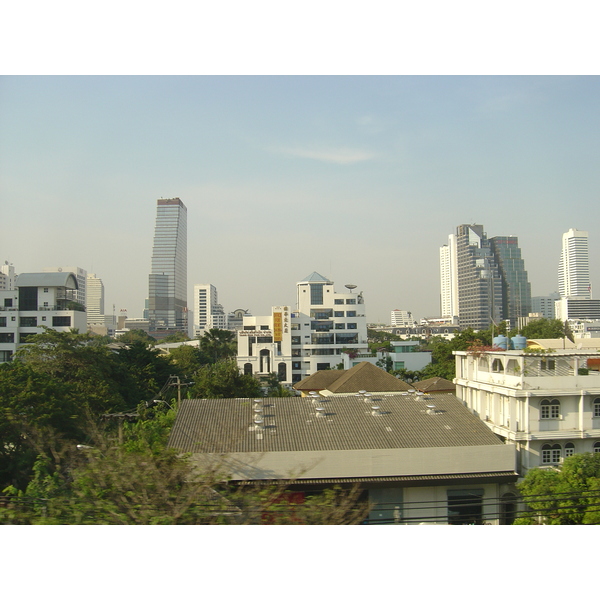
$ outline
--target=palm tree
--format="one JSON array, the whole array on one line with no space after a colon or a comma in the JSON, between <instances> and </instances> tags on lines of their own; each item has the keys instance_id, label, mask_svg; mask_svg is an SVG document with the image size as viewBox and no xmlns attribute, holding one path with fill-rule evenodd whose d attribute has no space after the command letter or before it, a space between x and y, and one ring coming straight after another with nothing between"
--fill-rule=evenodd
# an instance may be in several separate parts
<instances>
[{"instance_id":1,"label":"palm tree","mask_svg":"<svg viewBox=\"0 0 600 600\"><path fill-rule=\"evenodd\" d=\"M237 354L236 341L236 336L234 332L222 329L209 329L200 339L200 349L209 363L215 363L220 360L234 358Z\"/></svg>"}]
</instances>

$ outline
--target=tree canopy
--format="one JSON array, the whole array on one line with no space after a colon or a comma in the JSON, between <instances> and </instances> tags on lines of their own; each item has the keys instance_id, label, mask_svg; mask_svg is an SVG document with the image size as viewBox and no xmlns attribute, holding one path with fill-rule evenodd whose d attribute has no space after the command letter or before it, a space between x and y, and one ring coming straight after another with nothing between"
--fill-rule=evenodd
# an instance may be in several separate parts
<instances>
[{"instance_id":1,"label":"tree canopy","mask_svg":"<svg viewBox=\"0 0 600 600\"><path fill-rule=\"evenodd\" d=\"M530 510L515 521L515 524L554 524L563 525L586 524L600 524L600 453L582 453L566 458L560 468L538 468L530 470L518 488Z\"/></svg>"}]
</instances>

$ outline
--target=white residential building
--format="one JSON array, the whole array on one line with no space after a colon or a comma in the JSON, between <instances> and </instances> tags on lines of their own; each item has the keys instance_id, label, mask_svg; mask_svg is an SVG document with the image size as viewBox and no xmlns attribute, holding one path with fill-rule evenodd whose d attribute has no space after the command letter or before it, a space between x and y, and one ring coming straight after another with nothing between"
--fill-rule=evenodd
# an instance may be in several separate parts
<instances>
[{"instance_id":1,"label":"white residential building","mask_svg":"<svg viewBox=\"0 0 600 600\"><path fill-rule=\"evenodd\" d=\"M0 363L9 361L20 346L28 342L32 336L42 332L44 327L60 331L70 331L73 327L82 333L86 331L86 314L81 305L74 300L78 284L75 275L70 272L45 272L43 273L24 273L17 276L14 290L0 290Z\"/></svg>"},{"instance_id":2,"label":"white residential building","mask_svg":"<svg viewBox=\"0 0 600 600\"><path fill-rule=\"evenodd\" d=\"M559 263L558 277L559 291L561 298L568 298L591 299L591 286L589 266L588 232L571 229L562 236L562 248Z\"/></svg>"},{"instance_id":3,"label":"white residential building","mask_svg":"<svg viewBox=\"0 0 600 600\"><path fill-rule=\"evenodd\" d=\"M456 351L456 396L495 433L508 443L516 445L519 465L518 470L522 476L531 468L555 465L574 453L600 452L600 357L597 351L572 349L557 349L548 353L534 354L521 350L512 350L474 353L466 351Z\"/></svg>"}]
</instances>

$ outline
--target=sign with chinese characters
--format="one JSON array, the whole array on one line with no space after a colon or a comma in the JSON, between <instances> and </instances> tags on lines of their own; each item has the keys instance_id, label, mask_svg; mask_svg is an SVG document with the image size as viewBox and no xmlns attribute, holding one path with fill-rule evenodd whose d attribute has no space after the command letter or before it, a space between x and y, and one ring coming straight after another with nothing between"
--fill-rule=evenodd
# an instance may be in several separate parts
<instances>
[{"instance_id":1,"label":"sign with chinese characters","mask_svg":"<svg viewBox=\"0 0 600 600\"><path fill-rule=\"evenodd\" d=\"M284 334L289 334L290 321L289 308L286 306L282 307L273 307L273 319L274 341L278 342L282 341Z\"/></svg>"}]
</instances>

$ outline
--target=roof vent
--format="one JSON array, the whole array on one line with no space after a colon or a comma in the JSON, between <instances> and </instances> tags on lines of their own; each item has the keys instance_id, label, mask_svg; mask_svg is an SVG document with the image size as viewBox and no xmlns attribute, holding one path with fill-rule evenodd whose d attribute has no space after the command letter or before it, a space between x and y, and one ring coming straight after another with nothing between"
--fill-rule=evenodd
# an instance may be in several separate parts
<instances>
[{"instance_id":1,"label":"roof vent","mask_svg":"<svg viewBox=\"0 0 600 600\"><path fill-rule=\"evenodd\" d=\"M426 405L427 409L427 414L437 414L437 413L435 405Z\"/></svg>"},{"instance_id":2,"label":"roof vent","mask_svg":"<svg viewBox=\"0 0 600 600\"><path fill-rule=\"evenodd\" d=\"M382 414L380 406L377 405L373 405L371 408L371 415L374 416L381 416Z\"/></svg>"},{"instance_id":3,"label":"roof vent","mask_svg":"<svg viewBox=\"0 0 600 600\"><path fill-rule=\"evenodd\" d=\"M318 418L324 418L325 416L325 408L322 406L317 406L316 409L316 415L314 415Z\"/></svg>"},{"instance_id":4,"label":"roof vent","mask_svg":"<svg viewBox=\"0 0 600 600\"><path fill-rule=\"evenodd\" d=\"M367 403L371 402L372 394L370 393L364 393L364 402Z\"/></svg>"}]
</instances>

